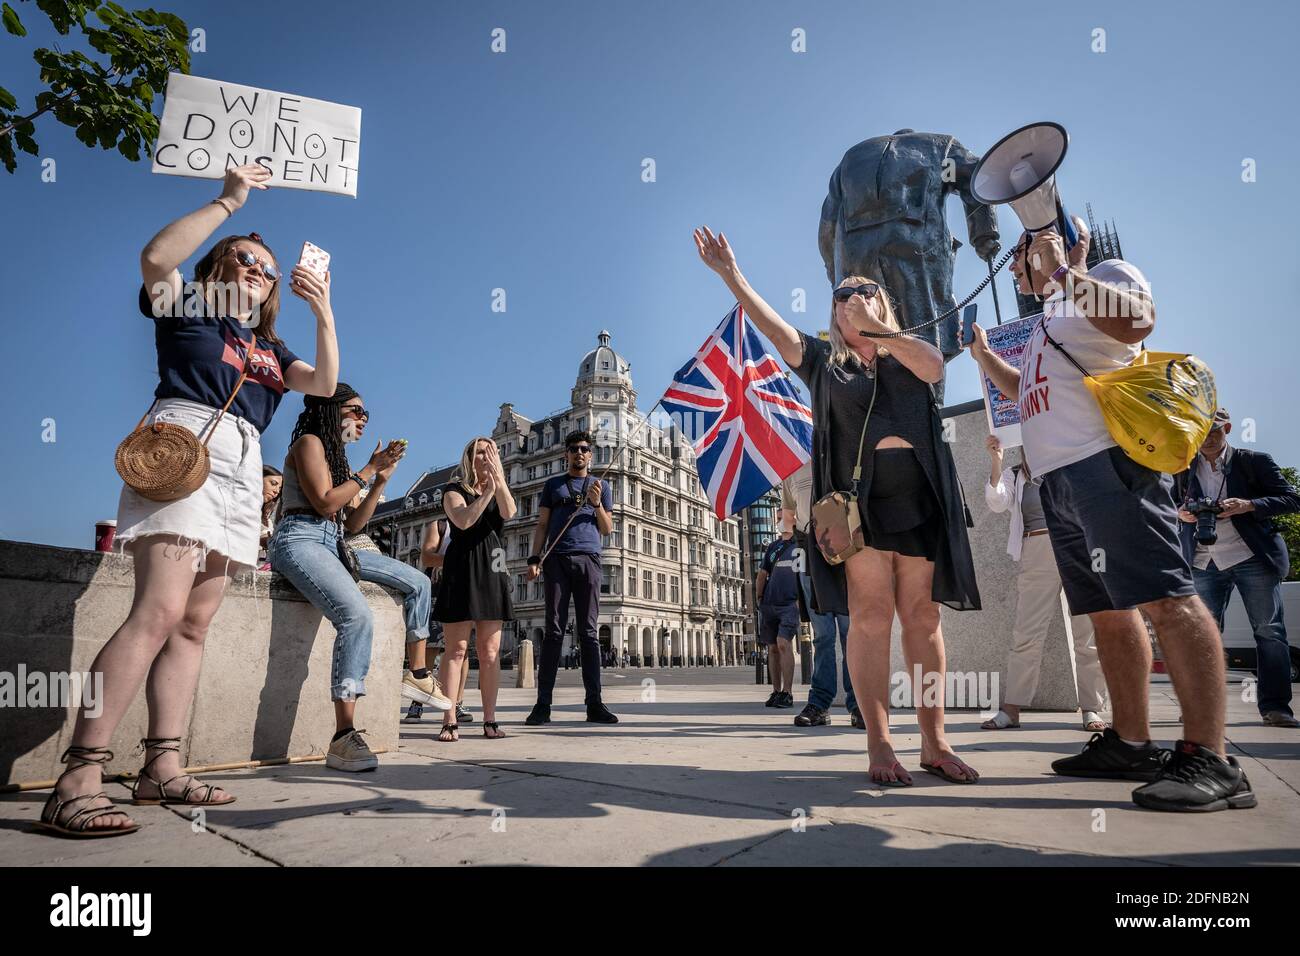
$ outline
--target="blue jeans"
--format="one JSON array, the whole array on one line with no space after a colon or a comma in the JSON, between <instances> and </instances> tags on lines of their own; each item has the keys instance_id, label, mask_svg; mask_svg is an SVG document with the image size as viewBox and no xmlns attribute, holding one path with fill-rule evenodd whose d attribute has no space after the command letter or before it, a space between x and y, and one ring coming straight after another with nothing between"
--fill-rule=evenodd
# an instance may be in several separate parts
<instances>
[{"instance_id":1,"label":"blue jeans","mask_svg":"<svg viewBox=\"0 0 1300 956\"><path fill-rule=\"evenodd\" d=\"M331 667L331 700L350 700L365 694L364 680L370 661L373 631L373 615L360 589L337 556L338 526L334 521L308 515L290 515L280 521L268 545L268 557L273 570L282 575L337 628Z\"/></svg>"},{"instance_id":2,"label":"blue jeans","mask_svg":"<svg viewBox=\"0 0 1300 956\"><path fill-rule=\"evenodd\" d=\"M428 639L430 632L429 623L431 607L431 585L428 577L415 568L396 559L374 551L356 550L362 580L386 586L403 594L404 617L408 644Z\"/></svg>"},{"instance_id":3,"label":"blue jeans","mask_svg":"<svg viewBox=\"0 0 1300 956\"><path fill-rule=\"evenodd\" d=\"M837 693L836 678L836 633L838 628L846 711L852 712L857 706L848 667L846 647L849 625L849 616L829 613L819 614L812 611L812 589L810 575L801 572L798 577L811 620L814 637L813 670L808 702L820 710L829 710Z\"/></svg>"},{"instance_id":4,"label":"blue jeans","mask_svg":"<svg viewBox=\"0 0 1300 956\"><path fill-rule=\"evenodd\" d=\"M1192 569L1197 592L1215 619L1222 633L1225 613L1234 585L1240 593L1253 631L1257 647L1258 705L1260 713L1279 712L1291 714L1290 650L1285 628L1279 576L1263 558L1254 556L1226 570L1220 570L1212 563L1205 569Z\"/></svg>"}]
</instances>

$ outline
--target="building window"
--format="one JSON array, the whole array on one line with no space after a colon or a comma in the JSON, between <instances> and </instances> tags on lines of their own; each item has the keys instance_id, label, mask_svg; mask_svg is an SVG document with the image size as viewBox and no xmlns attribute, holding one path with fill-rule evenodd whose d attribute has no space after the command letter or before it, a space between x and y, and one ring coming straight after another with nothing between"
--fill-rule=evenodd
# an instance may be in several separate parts
<instances>
[{"instance_id":1,"label":"building window","mask_svg":"<svg viewBox=\"0 0 1300 956\"><path fill-rule=\"evenodd\" d=\"M674 604L680 604L680 584L678 576L672 576L670 583L670 602Z\"/></svg>"},{"instance_id":2,"label":"building window","mask_svg":"<svg viewBox=\"0 0 1300 956\"><path fill-rule=\"evenodd\" d=\"M637 571L635 567L629 566L627 576L627 592L628 596L637 597Z\"/></svg>"},{"instance_id":3,"label":"building window","mask_svg":"<svg viewBox=\"0 0 1300 956\"><path fill-rule=\"evenodd\" d=\"M660 517L665 517L665 501L663 497L656 495L655 498L655 514Z\"/></svg>"},{"instance_id":4,"label":"building window","mask_svg":"<svg viewBox=\"0 0 1300 956\"><path fill-rule=\"evenodd\" d=\"M679 538L675 533L669 540L669 558L674 561L679 560Z\"/></svg>"},{"instance_id":5,"label":"building window","mask_svg":"<svg viewBox=\"0 0 1300 956\"><path fill-rule=\"evenodd\" d=\"M653 595L653 576L651 571L645 570L642 575L643 595L646 599L651 599Z\"/></svg>"},{"instance_id":6,"label":"building window","mask_svg":"<svg viewBox=\"0 0 1300 956\"><path fill-rule=\"evenodd\" d=\"M676 522L678 519L678 510L676 501L670 500L668 503L668 516L671 521Z\"/></svg>"},{"instance_id":7,"label":"building window","mask_svg":"<svg viewBox=\"0 0 1300 956\"><path fill-rule=\"evenodd\" d=\"M620 521L616 521L614 525L613 532L611 536L611 543L613 547L622 547L622 530Z\"/></svg>"},{"instance_id":8,"label":"building window","mask_svg":"<svg viewBox=\"0 0 1300 956\"><path fill-rule=\"evenodd\" d=\"M656 533L656 555L661 558L667 557L666 550L666 538L664 533Z\"/></svg>"},{"instance_id":9,"label":"building window","mask_svg":"<svg viewBox=\"0 0 1300 956\"><path fill-rule=\"evenodd\" d=\"M600 593L607 595L611 593L612 583L612 577L614 570L609 567L603 567L600 589Z\"/></svg>"},{"instance_id":10,"label":"building window","mask_svg":"<svg viewBox=\"0 0 1300 956\"><path fill-rule=\"evenodd\" d=\"M652 506L653 496L647 491L643 490L641 494L641 510L647 513L651 513L653 510Z\"/></svg>"},{"instance_id":11,"label":"building window","mask_svg":"<svg viewBox=\"0 0 1300 956\"><path fill-rule=\"evenodd\" d=\"M661 573L657 575L656 585L657 583L657 599L661 602L667 601L667 574Z\"/></svg>"},{"instance_id":12,"label":"building window","mask_svg":"<svg viewBox=\"0 0 1300 956\"><path fill-rule=\"evenodd\" d=\"M632 551L637 551L637 528L634 524L629 524L628 529L628 549Z\"/></svg>"},{"instance_id":13,"label":"building window","mask_svg":"<svg viewBox=\"0 0 1300 956\"><path fill-rule=\"evenodd\" d=\"M645 555L653 555L653 549L652 532L647 528L643 529L642 542L643 546L642 550Z\"/></svg>"}]
</instances>

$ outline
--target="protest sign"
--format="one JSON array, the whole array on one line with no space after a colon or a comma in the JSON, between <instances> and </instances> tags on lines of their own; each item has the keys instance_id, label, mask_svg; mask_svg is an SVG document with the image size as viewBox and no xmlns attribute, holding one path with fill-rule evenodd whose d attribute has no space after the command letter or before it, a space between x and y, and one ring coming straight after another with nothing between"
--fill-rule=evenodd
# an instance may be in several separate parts
<instances>
[{"instance_id":1,"label":"protest sign","mask_svg":"<svg viewBox=\"0 0 1300 956\"><path fill-rule=\"evenodd\" d=\"M1017 395L1005 396L987 376L981 372L986 413L990 432L999 438L1004 448L1015 447L1021 445L1019 404ZM1041 317L1040 313L985 330L991 350L1013 367L1020 369L1023 352L1035 327Z\"/></svg>"},{"instance_id":2,"label":"protest sign","mask_svg":"<svg viewBox=\"0 0 1300 956\"><path fill-rule=\"evenodd\" d=\"M358 180L361 112L359 108L257 88L172 72L169 76L159 135L153 154L153 173L220 179L229 167L257 163L271 172L270 186L332 192L356 198Z\"/></svg>"}]
</instances>

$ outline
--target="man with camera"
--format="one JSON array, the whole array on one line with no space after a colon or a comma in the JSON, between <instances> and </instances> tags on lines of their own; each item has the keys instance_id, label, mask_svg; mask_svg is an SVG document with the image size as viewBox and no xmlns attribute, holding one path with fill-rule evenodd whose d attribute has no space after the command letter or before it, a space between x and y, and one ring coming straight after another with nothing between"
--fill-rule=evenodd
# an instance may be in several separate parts
<instances>
[{"instance_id":1,"label":"man with camera","mask_svg":"<svg viewBox=\"0 0 1300 956\"><path fill-rule=\"evenodd\" d=\"M1151 810L1204 812L1257 805L1245 773L1224 750L1223 731L1226 712L1225 666L1214 622L1198 596L1179 539L1172 478L1129 458L1112 438L1098 404L1085 385L1082 367L1094 375L1131 365L1154 327L1155 309L1146 277L1132 264L1111 258L1084 272L1086 233L1076 218L1081 240L1068 254L1062 237L1052 228L1022 235L1012 267L1021 290L1043 298L1043 313L1024 349L1019 370L990 350L985 333L976 324L971 353L984 372L1004 394L1019 396L1023 450L1033 473L1042 476L1041 503L1071 614L1088 614L1096 631L1096 646L1113 705L1113 726L1093 736L1082 753L1053 762L1053 771L1062 775L1150 781L1133 792L1134 803ZM1184 703L1184 736L1169 753L1150 740L1148 706L1152 650L1139 610L1154 624L1179 701Z\"/></svg>"},{"instance_id":2,"label":"man with camera","mask_svg":"<svg viewBox=\"0 0 1300 956\"><path fill-rule=\"evenodd\" d=\"M1231 447L1226 438L1233 428L1227 411L1221 408L1215 412L1214 424L1190 468L1177 477L1183 551L1191 565L1195 588L1222 630L1226 608L1234 585L1241 595L1257 645L1258 705L1265 726L1300 728L1291 708L1290 651L1285 627L1280 583L1290 571L1288 550L1272 519L1278 515L1300 511L1300 494L1291 486L1269 454Z\"/></svg>"}]
</instances>

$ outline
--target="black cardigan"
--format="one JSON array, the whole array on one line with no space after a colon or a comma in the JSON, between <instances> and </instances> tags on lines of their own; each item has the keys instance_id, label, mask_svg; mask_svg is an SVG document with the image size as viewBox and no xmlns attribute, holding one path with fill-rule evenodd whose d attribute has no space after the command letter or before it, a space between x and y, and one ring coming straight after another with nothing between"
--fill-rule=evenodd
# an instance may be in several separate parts
<instances>
[{"instance_id":1,"label":"black cardigan","mask_svg":"<svg viewBox=\"0 0 1300 956\"><path fill-rule=\"evenodd\" d=\"M876 386L896 408L922 404L929 409L929 431L912 444L942 512L944 531L936 558L931 599L957 610L980 610L981 606L967 531L973 522L965 502L951 449L942 436L942 424L932 388L894 358L882 356L876 363ZM831 492L829 449L830 415L829 344L800 332L804 350L803 362L795 371L809 387L813 405L813 502ZM847 584L843 565L829 566L815 545L808 549L815 604L820 613L848 614ZM869 497L873 466L872 451L880 437L869 422L860 478L856 491L862 506Z\"/></svg>"}]
</instances>

